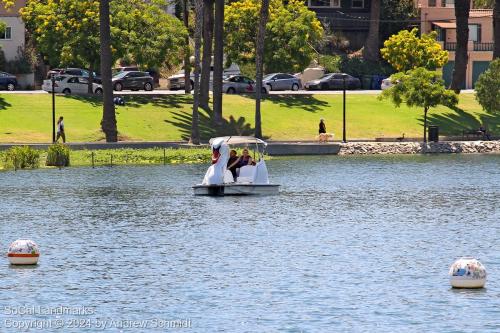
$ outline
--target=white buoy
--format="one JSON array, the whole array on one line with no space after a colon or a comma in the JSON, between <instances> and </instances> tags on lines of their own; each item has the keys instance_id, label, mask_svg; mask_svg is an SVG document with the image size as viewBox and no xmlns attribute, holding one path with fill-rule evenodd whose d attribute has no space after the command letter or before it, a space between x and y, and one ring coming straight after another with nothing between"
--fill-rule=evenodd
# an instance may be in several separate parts
<instances>
[{"instance_id":1,"label":"white buoy","mask_svg":"<svg viewBox=\"0 0 500 333\"><path fill-rule=\"evenodd\" d=\"M40 254L38 246L34 241L27 239L19 239L10 244L8 251L8 257L11 264L16 265L36 265L38 261Z\"/></svg>"},{"instance_id":2,"label":"white buoy","mask_svg":"<svg viewBox=\"0 0 500 333\"><path fill-rule=\"evenodd\" d=\"M450 281L452 287L457 288L483 288L486 282L486 276L487 276L485 267L476 259L472 257L463 257L456 260L451 266L449 271Z\"/></svg>"}]
</instances>

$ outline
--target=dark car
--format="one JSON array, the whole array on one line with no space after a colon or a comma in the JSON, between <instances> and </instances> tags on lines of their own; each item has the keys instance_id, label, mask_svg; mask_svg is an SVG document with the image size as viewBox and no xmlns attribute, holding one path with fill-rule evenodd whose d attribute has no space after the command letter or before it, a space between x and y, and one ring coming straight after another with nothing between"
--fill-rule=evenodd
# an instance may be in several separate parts
<instances>
[{"instance_id":1,"label":"dark car","mask_svg":"<svg viewBox=\"0 0 500 333\"><path fill-rule=\"evenodd\" d=\"M0 87L9 91L14 91L18 85L16 77L14 75L4 72L0 72Z\"/></svg>"},{"instance_id":2,"label":"dark car","mask_svg":"<svg viewBox=\"0 0 500 333\"><path fill-rule=\"evenodd\" d=\"M147 91L152 91L154 86L153 77L149 73L140 71L131 71L127 72L121 72L115 75L112 79L113 87L115 91L120 91L124 89L139 90L143 89Z\"/></svg>"},{"instance_id":3,"label":"dark car","mask_svg":"<svg viewBox=\"0 0 500 333\"><path fill-rule=\"evenodd\" d=\"M319 79L306 82L304 86L308 90L342 90L344 86L344 76L345 78L345 85L346 89L358 89L361 87L361 83L359 79L347 74L343 73L331 73L325 75Z\"/></svg>"},{"instance_id":4,"label":"dark car","mask_svg":"<svg viewBox=\"0 0 500 333\"><path fill-rule=\"evenodd\" d=\"M295 91L299 90L301 85L299 79L292 75L283 73L274 73L266 75L263 79L263 84L269 86L269 91L286 90L291 90Z\"/></svg>"},{"instance_id":5,"label":"dark car","mask_svg":"<svg viewBox=\"0 0 500 333\"><path fill-rule=\"evenodd\" d=\"M89 78L89 71L84 69L78 68L70 68L60 69L56 68L51 70L47 73L47 79L50 79L53 74L56 75L81 76L79 77ZM93 82L98 83L102 83L102 81L100 77L94 71L93 74Z\"/></svg>"}]
</instances>

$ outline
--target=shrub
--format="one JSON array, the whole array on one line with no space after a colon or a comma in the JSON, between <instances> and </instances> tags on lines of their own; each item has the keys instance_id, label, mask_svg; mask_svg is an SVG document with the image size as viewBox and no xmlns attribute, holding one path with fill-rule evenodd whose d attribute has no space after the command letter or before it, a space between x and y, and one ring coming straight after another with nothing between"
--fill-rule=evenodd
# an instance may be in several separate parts
<instances>
[{"instance_id":1,"label":"shrub","mask_svg":"<svg viewBox=\"0 0 500 333\"><path fill-rule=\"evenodd\" d=\"M46 165L49 166L66 167L70 165L70 151L68 147L62 144L53 144L48 148L48 152L46 161Z\"/></svg>"},{"instance_id":2,"label":"shrub","mask_svg":"<svg viewBox=\"0 0 500 333\"><path fill-rule=\"evenodd\" d=\"M364 75L379 75L388 76L394 73L394 71L390 65L384 63L368 61L359 56L352 56L350 57L343 57L341 64L341 71L356 77L360 78Z\"/></svg>"},{"instance_id":3,"label":"shrub","mask_svg":"<svg viewBox=\"0 0 500 333\"><path fill-rule=\"evenodd\" d=\"M320 55L319 58L319 64L323 67L325 68L326 72L335 73L335 72L339 72L340 70L342 59L340 56L336 55Z\"/></svg>"},{"instance_id":4,"label":"shrub","mask_svg":"<svg viewBox=\"0 0 500 333\"><path fill-rule=\"evenodd\" d=\"M29 168L34 169L39 167L40 152L28 146L14 146L9 149L5 154L4 165L6 169L22 169Z\"/></svg>"},{"instance_id":5,"label":"shrub","mask_svg":"<svg viewBox=\"0 0 500 333\"><path fill-rule=\"evenodd\" d=\"M490 113L500 113L500 59L495 59L497 60L492 61L486 71L480 75L475 85L476 96L476 100L480 103L484 110Z\"/></svg>"}]
</instances>

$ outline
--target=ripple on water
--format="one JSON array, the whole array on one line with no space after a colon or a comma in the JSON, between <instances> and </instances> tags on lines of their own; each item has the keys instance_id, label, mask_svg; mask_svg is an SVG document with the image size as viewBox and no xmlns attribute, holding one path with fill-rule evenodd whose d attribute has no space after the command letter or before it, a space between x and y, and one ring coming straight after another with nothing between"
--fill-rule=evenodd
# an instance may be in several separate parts
<instances>
[{"instance_id":1,"label":"ripple on water","mask_svg":"<svg viewBox=\"0 0 500 333\"><path fill-rule=\"evenodd\" d=\"M202 178L206 166L184 165L150 167L84 168L0 173L1 247L6 249L10 241L22 237L34 238L43 250L40 264L34 268L12 268L5 262L0 267L0 305L93 306L97 317L134 320L152 318L172 319L191 318L194 331L261 332L399 331L468 332L496 332L500 330L500 290L495 277L500 276L499 234L500 156L491 155L457 156L331 157L278 159L268 162L273 180L282 185L280 196L208 198L192 196L190 186ZM490 273L486 288L479 291L450 289L447 274L449 265L460 255L473 255L481 259ZM0 312L2 322L12 316Z\"/></svg>"}]
</instances>

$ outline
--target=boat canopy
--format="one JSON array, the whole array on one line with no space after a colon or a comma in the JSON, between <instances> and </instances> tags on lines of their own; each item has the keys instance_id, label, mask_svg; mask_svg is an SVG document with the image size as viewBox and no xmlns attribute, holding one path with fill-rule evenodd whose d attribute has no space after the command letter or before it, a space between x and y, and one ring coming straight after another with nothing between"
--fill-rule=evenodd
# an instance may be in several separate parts
<instances>
[{"instance_id":1,"label":"boat canopy","mask_svg":"<svg viewBox=\"0 0 500 333\"><path fill-rule=\"evenodd\" d=\"M215 140L222 139L229 145L248 144L254 144L258 145L261 144L265 146L267 146L266 142L260 139L250 136L227 136L223 137L211 138L209 142L211 145Z\"/></svg>"}]
</instances>

